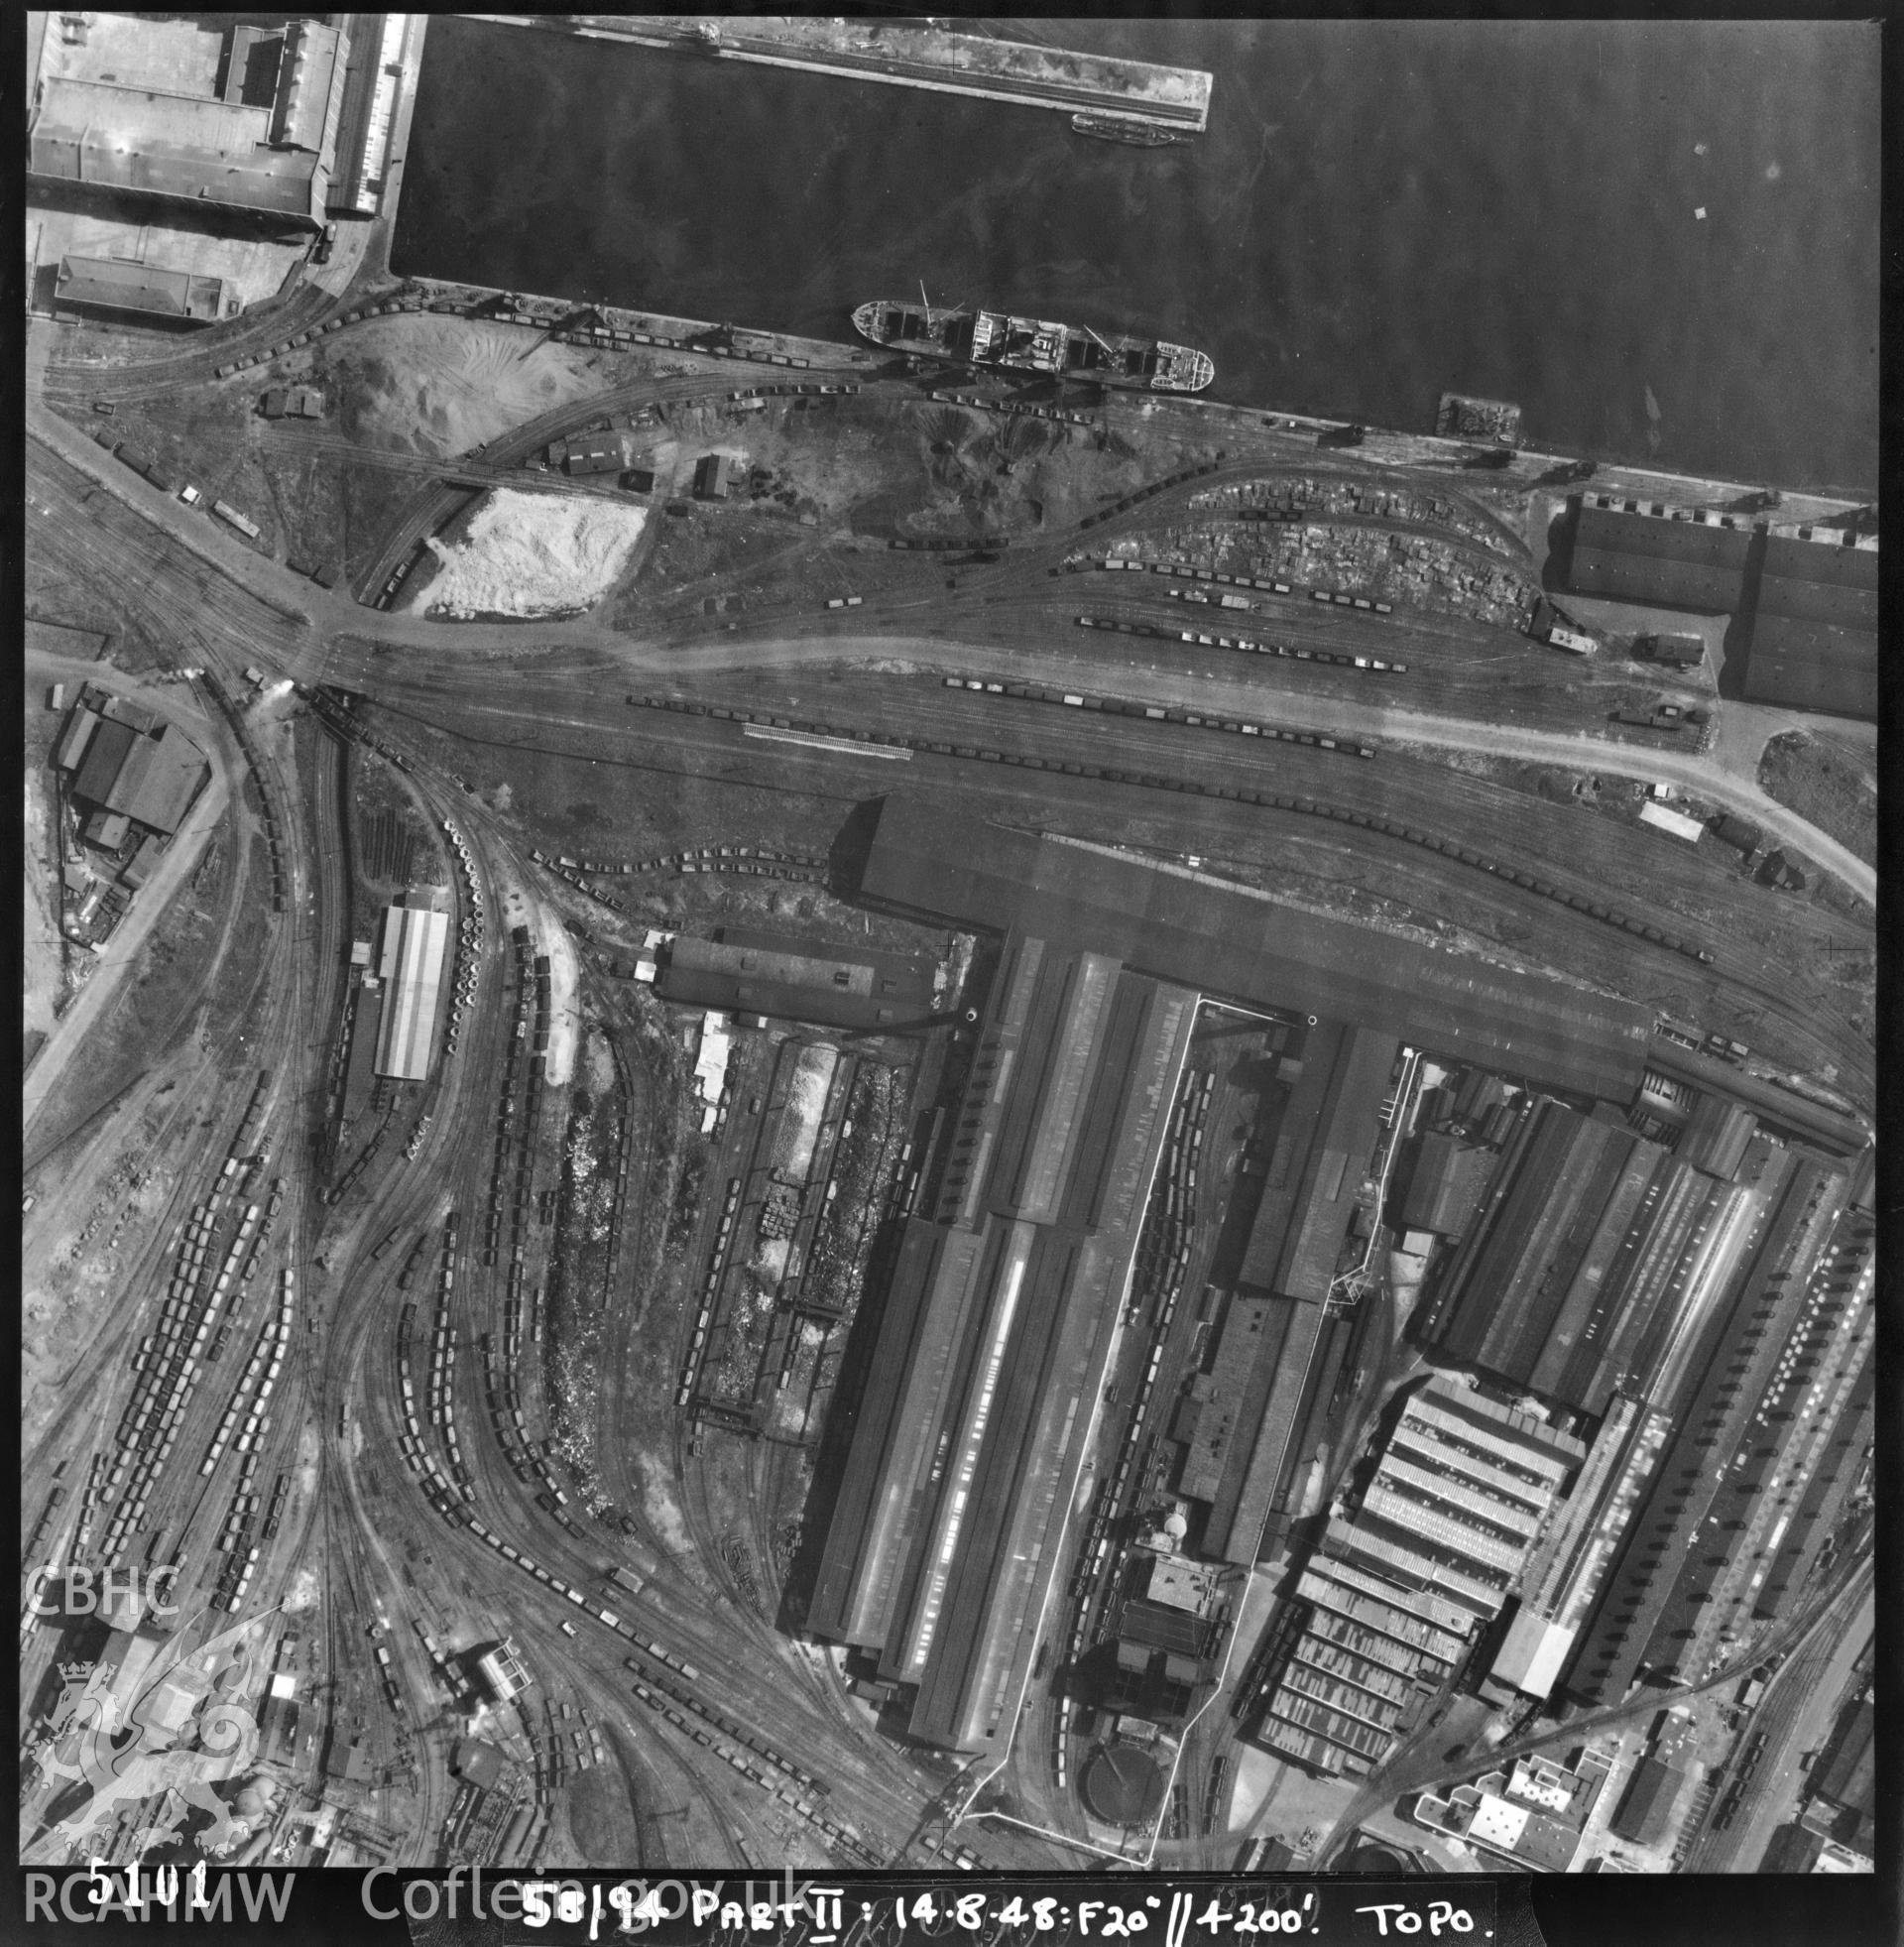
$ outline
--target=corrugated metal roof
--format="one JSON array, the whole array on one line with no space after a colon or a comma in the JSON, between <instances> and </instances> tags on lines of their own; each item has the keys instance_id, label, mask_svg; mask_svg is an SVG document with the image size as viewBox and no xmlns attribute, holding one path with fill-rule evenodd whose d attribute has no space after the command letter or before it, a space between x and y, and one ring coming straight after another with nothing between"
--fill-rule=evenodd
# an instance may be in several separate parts
<instances>
[{"instance_id":1,"label":"corrugated metal roof","mask_svg":"<svg viewBox=\"0 0 1904 1947\"><path fill-rule=\"evenodd\" d=\"M341 91L340 44L347 49L337 28L309 20L293 22L287 33L285 59L281 67L272 126L274 143L318 153L324 148L327 131L334 143L335 129L327 129Z\"/></svg>"},{"instance_id":2,"label":"corrugated metal roof","mask_svg":"<svg viewBox=\"0 0 1904 1947\"><path fill-rule=\"evenodd\" d=\"M913 1220L907 1226L857 1410L851 1452L834 1508L809 1613L812 1629L847 1642L879 1647L888 1638L916 1529L917 1498L962 1362L968 1315L975 1297L985 1240L978 1234Z\"/></svg>"},{"instance_id":3,"label":"corrugated metal roof","mask_svg":"<svg viewBox=\"0 0 1904 1947\"><path fill-rule=\"evenodd\" d=\"M1862 1697L1842 1717L1829 1754L1813 1777L1814 1791L1838 1804L1871 1812L1874 1795L1874 1709L1870 1700Z\"/></svg>"},{"instance_id":4,"label":"corrugated metal roof","mask_svg":"<svg viewBox=\"0 0 1904 1947\"><path fill-rule=\"evenodd\" d=\"M425 910L401 910L401 934L396 971L382 1021L376 1065L378 1073L418 1080L427 1078L447 935L448 914Z\"/></svg>"},{"instance_id":5,"label":"corrugated metal roof","mask_svg":"<svg viewBox=\"0 0 1904 1947\"><path fill-rule=\"evenodd\" d=\"M674 966L660 972L654 985L661 998L686 1005L872 1033L918 1025L925 1011L915 1006L901 1009L880 999L781 981Z\"/></svg>"},{"instance_id":6,"label":"corrugated metal roof","mask_svg":"<svg viewBox=\"0 0 1904 1947\"><path fill-rule=\"evenodd\" d=\"M1279 1348L1266 1402L1237 1492L1236 1509L1224 1553L1228 1561L1250 1565L1256 1559L1276 1490L1293 1458L1291 1446L1298 1432L1300 1409L1327 1315L1321 1303L1289 1303L1287 1332Z\"/></svg>"},{"instance_id":7,"label":"corrugated metal roof","mask_svg":"<svg viewBox=\"0 0 1904 1947\"><path fill-rule=\"evenodd\" d=\"M80 767L94 733L104 719L97 713L81 706L74 709L62 735L55 761L57 768L71 770Z\"/></svg>"}]
</instances>

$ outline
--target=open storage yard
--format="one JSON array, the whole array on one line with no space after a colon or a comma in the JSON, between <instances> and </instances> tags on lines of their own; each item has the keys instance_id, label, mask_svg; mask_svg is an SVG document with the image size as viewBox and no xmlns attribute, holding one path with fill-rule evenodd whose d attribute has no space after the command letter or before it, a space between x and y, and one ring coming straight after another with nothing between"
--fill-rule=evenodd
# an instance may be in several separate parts
<instances>
[{"instance_id":1,"label":"open storage yard","mask_svg":"<svg viewBox=\"0 0 1904 1947\"><path fill-rule=\"evenodd\" d=\"M1856 744L1846 743L1827 732L1815 734L1794 729L1770 740L1760 761L1759 781L1771 796L1789 805L1868 863L1876 863L1878 789L1868 753Z\"/></svg>"}]
</instances>

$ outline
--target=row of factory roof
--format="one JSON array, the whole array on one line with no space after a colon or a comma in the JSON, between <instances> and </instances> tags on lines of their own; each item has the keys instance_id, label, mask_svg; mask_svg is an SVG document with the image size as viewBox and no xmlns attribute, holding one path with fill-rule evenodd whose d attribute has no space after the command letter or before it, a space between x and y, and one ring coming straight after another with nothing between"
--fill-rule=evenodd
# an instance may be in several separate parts
<instances>
[{"instance_id":1,"label":"row of factory roof","mask_svg":"<svg viewBox=\"0 0 1904 1947\"><path fill-rule=\"evenodd\" d=\"M1044 1586L1058 1566L1058 1543L1090 1419L1069 1405L1102 1390L1118 1288L1135 1247L1141 1185L1162 1141L1170 1078L1181 1064L1194 1015L1189 994L1128 973L1115 958L1013 933L1000 950L965 1095L926 1167L937 1179L901 1241L808 1617L815 1632L880 1651L882 1678L912 1686L911 1735L958 1750L1005 1749L1030 1662ZM1185 1656L1177 1638L1208 1626L1161 1601L1138 1611L1170 1655ZM1131 1643L1147 1665L1156 1645Z\"/></svg>"},{"instance_id":2,"label":"row of factory roof","mask_svg":"<svg viewBox=\"0 0 1904 1947\"><path fill-rule=\"evenodd\" d=\"M1545 1519L1588 1451L1580 1441L1532 1413L1439 1373L1406 1398L1358 1513L1333 1516L1297 1584L1300 1622L1278 1673L1265 1688L1259 1737L1273 1748L1323 1772L1362 1774L1382 1761L1424 1697L1444 1682L1477 1628L1499 1612Z\"/></svg>"}]
</instances>

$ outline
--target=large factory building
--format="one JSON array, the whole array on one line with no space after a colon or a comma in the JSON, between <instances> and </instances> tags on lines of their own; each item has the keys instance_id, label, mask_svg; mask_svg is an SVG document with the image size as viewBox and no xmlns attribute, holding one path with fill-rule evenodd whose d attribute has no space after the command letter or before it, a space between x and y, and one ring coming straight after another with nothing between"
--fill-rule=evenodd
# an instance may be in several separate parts
<instances>
[{"instance_id":1,"label":"large factory building","mask_svg":"<svg viewBox=\"0 0 1904 1947\"><path fill-rule=\"evenodd\" d=\"M1874 720L1877 712L1877 604L1878 554L1875 535L1853 540L1831 531L1803 529L1767 536L1743 688L1748 700Z\"/></svg>"},{"instance_id":2,"label":"large factory building","mask_svg":"<svg viewBox=\"0 0 1904 1947\"><path fill-rule=\"evenodd\" d=\"M1128 1287L1143 1205L1194 1022L1195 994L1130 972L1115 957L1015 931L1006 936L955 1127L947 1131L927 1207L905 1230L807 1619L814 1633L879 1652L882 1679L913 1688L910 1734L949 1749L987 1754L1008 1749Z\"/></svg>"},{"instance_id":3,"label":"large factory building","mask_svg":"<svg viewBox=\"0 0 1904 1947\"><path fill-rule=\"evenodd\" d=\"M1548 976L1515 971L1295 908L1238 885L1074 839L1033 835L944 813L908 797L886 798L859 885L862 897L875 904L992 930L1018 924L1057 944L1114 954L1132 969L1247 1005L1317 1016L1540 1086L1626 1106L1640 1083L1652 1021L1646 1011Z\"/></svg>"},{"instance_id":4,"label":"large factory building","mask_svg":"<svg viewBox=\"0 0 1904 1947\"><path fill-rule=\"evenodd\" d=\"M85 16L87 33L55 41L43 31L29 139L28 174L39 182L164 201L310 229L322 223L337 149L349 48L341 29L312 18L207 28L189 19L112 14Z\"/></svg>"},{"instance_id":5,"label":"large factory building","mask_svg":"<svg viewBox=\"0 0 1904 1947\"><path fill-rule=\"evenodd\" d=\"M1309 1019L1298 1050L1282 1062L1282 1105L1212 1370L1204 1375L1179 1492L1203 1506L1203 1551L1245 1565L1286 1545L1310 1418L1328 1387L1328 1299L1366 1184L1403 1041L1583 1099L1630 1103L1644 1072L1649 1017L1551 977L1520 974L1295 910L1237 886L1080 841L1022 834L893 797L881 803L858 889L868 902L1004 936L959 1121L936 1138L922 1204L903 1237L807 1618L814 1633L878 1653L881 1678L912 1687L911 1734L962 1752L1000 1751L1010 1738L1130 1274L1144 1199L1199 994ZM1434 1643L1499 1610L1545 1505L1586 1449L1550 1427L1469 1396L1450 1402L1423 1393L1360 1515L1336 1524L1331 1566L1341 1602L1407 1636L1425 1614ZM1477 1478L1501 1465L1526 1475L1525 1508Z\"/></svg>"},{"instance_id":6,"label":"large factory building","mask_svg":"<svg viewBox=\"0 0 1904 1947\"><path fill-rule=\"evenodd\" d=\"M1576 519L1569 585L1578 592L1648 606L1678 607L1711 614L1733 613L1741 605L1754 536L1752 521L1598 494L1582 496Z\"/></svg>"},{"instance_id":7,"label":"large factory building","mask_svg":"<svg viewBox=\"0 0 1904 1947\"><path fill-rule=\"evenodd\" d=\"M1192 1439L1177 1492L1210 1508L1202 1541L1205 1551L1244 1566L1270 1555L1287 1531L1299 1465L1310 1450L1298 1437L1317 1392L1318 1359L1333 1277L1373 1147L1398 1045L1395 1036L1320 1023L1307 1035L1280 1122L1239 1278L1222 1327L1207 1398L1185 1405Z\"/></svg>"},{"instance_id":8,"label":"large factory building","mask_svg":"<svg viewBox=\"0 0 1904 1947\"><path fill-rule=\"evenodd\" d=\"M1260 1691L1263 1715L1256 1735L1269 1748L1326 1774L1364 1775L1383 1760L1462 1657L1478 1625L1496 1616L1506 1603L1569 1479L1587 1455L1583 1444L1537 1415L1496 1400L1449 1376L1435 1375L1406 1398L1357 1513L1333 1517L1287 1610L1273 1674Z\"/></svg>"},{"instance_id":9,"label":"large factory building","mask_svg":"<svg viewBox=\"0 0 1904 1947\"><path fill-rule=\"evenodd\" d=\"M384 991L375 1066L379 1076L421 1081L428 1075L448 930L447 913L393 905L386 913L378 972Z\"/></svg>"},{"instance_id":10,"label":"large factory building","mask_svg":"<svg viewBox=\"0 0 1904 1947\"><path fill-rule=\"evenodd\" d=\"M1629 603L1749 617L1749 645L1742 692L1748 700L1874 720L1877 700L1877 539L1810 526L1772 530L1750 519L1591 493L1581 499L1575 522L1569 586L1578 592Z\"/></svg>"}]
</instances>

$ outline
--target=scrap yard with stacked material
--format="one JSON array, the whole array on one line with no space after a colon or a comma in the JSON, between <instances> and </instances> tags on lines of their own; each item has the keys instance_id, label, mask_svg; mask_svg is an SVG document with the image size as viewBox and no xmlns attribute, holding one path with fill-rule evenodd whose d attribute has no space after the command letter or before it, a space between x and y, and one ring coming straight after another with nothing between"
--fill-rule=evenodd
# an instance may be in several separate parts
<instances>
[{"instance_id":1,"label":"scrap yard with stacked material","mask_svg":"<svg viewBox=\"0 0 1904 1947\"><path fill-rule=\"evenodd\" d=\"M36 16L27 526L21 1858L26 1862L578 1871L1366 1872L1372 1847L1430 1873L1871 1871L1875 1251L1875 510L1544 451L1515 405L1450 392L1396 432L1209 400L1210 355L1151 335L852 291L823 338L394 275L390 239L429 17ZM871 79L987 93L1200 140L1212 77L915 27L651 20L646 47L802 67L815 99ZM98 100L148 160L87 201ZM180 210L207 170L244 208ZM616 22L536 16L536 29L626 39Z\"/></svg>"}]
</instances>

